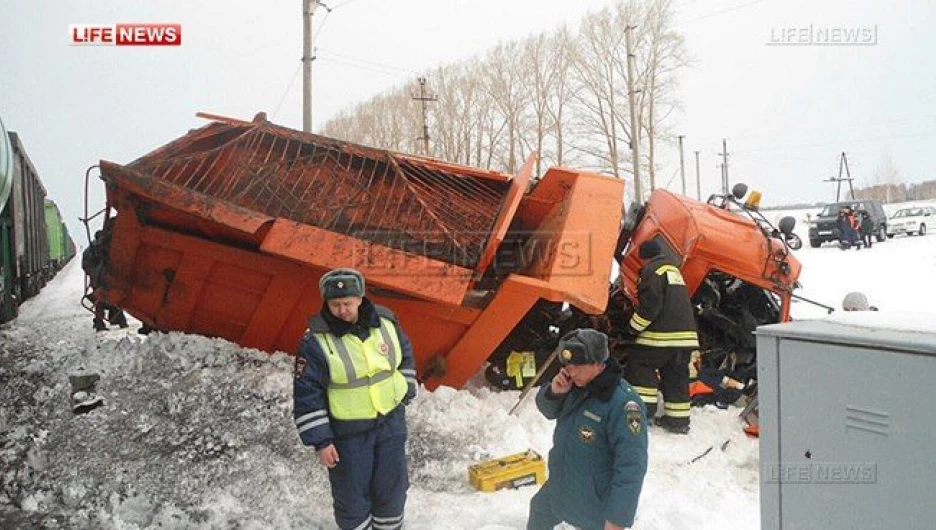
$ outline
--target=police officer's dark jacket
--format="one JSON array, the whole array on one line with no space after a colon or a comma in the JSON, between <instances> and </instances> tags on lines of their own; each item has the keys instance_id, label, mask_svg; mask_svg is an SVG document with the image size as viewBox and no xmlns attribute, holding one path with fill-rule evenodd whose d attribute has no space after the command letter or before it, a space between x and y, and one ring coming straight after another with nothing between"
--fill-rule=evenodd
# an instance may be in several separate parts
<instances>
[{"instance_id":1,"label":"police officer's dark jacket","mask_svg":"<svg viewBox=\"0 0 936 530\"><path fill-rule=\"evenodd\" d=\"M694 348L699 346L696 323L692 304L680 270L662 255L658 255L647 262L641 270L638 287L638 304L628 324L630 333L636 336L635 343L658 347Z\"/></svg>"},{"instance_id":2,"label":"police officer's dark jacket","mask_svg":"<svg viewBox=\"0 0 936 530\"><path fill-rule=\"evenodd\" d=\"M576 527L600 528L606 520L628 528L633 525L640 493L647 468L647 451L646 408L636 392L622 377L620 366L613 358L608 358L605 370L584 388L574 387L566 394L554 395L548 383L541 386L535 402L546 418L557 420L548 461L549 471L548 480L539 495L547 495L554 514Z\"/></svg>"},{"instance_id":3,"label":"police officer's dark jacket","mask_svg":"<svg viewBox=\"0 0 936 530\"><path fill-rule=\"evenodd\" d=\"M339 339L350 333L365 342L372 335L372 331L381 327L382 320L392 325L399 343L401 356L398 371L405 377L407 384L406 396L400 396L403 405L407 404L416 394L415 362L411 343L401 328L394 313L387 308L374 304L365 297L359 309L358 323L348 323L332 315L325 304L321 312L309 320L309 328L301 339L296 358L294 386L294 419L303 444L314 446L316 450L331 444L335 439L373 429L391 414L401 413L398 407L385 415L379 415L373 419L355 420L339 420L331 414L328 401L328 391L331 380L326 354L314 335L328 333Z\"/></svg>"}]
</instances>

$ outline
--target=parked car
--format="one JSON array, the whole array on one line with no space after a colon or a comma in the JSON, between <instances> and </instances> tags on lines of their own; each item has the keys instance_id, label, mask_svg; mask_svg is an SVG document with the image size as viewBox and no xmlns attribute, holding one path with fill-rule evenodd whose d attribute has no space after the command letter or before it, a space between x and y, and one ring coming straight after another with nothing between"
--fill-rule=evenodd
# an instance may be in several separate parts
<instances>
[{"instance_id":1,"label":"parked car","mask_svg":"<svg viewBox=\"0 0 936 530\"><path fill-rule=\"evenodd\" d=\"M929 226L936 224L936 208L927 206L923 207L904 208L895 212L888 222L887 227L887 237L891 238L898 234L915 235L913 234L925 235Z\"/></svg>"},{"instance_id":2,"label":"parked car","mask_svg":"<svg viewBox=\"0 0 936 530\"><path fill-rule=\"evenodd\" d=\"M880 201L868 199L857 199L855 200L838 202L826 205L816 218L810 221L809 232L810 247L816 248L825 242L833 241L838 242L840 238L837 222L837 216L840 210L848 206L855 212L862 210L869 212L874 228L875 239L880 242L886 240L888 233L888 218Z\"/></svg>"}]
</instances>

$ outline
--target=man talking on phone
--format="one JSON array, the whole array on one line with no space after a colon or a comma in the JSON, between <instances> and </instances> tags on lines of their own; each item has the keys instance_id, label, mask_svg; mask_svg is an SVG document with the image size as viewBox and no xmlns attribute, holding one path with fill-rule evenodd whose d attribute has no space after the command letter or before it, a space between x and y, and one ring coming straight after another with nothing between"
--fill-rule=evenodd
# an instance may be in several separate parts
<instances>
[{"instance_id":1,"label":"man talking on phone","mask_svg":"<svg viewBox=\"0 0 936 530\"><path fill-rule=\"evenodd\" d=\"M591 329L577 329L562 337L557 348L557 357L562 366L550 383L542 385L536 397L536 405L546 418L557 420L548 461L549 473L547 481L531 500L527 530L552 530L558 523L565 522L583 530L618 530L631 528L634 523L639 497L647 467L647 432L646 407L636 392L622 377L622 370L616 360L609 356L608 339L605 334Z\"/></svg>"}]
</instances>

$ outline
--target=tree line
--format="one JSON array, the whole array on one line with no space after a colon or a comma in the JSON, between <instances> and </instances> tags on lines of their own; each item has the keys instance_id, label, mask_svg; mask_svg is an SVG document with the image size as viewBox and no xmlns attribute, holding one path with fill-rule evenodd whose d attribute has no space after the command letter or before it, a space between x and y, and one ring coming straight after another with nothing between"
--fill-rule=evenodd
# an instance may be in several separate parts
<instances>
[{"instance_id":1,"label":"tree line","mask_svg":"<svg viewBox=\"0 0 936 530\"><path fill-rule=\"evenodd\" d=\"M671 0L627 0L585 16L576 27L566 26L521 40L502 43L473 59L432 69L422 76L438 100L429 104L430 156L456 163L514 174L532 151L540 154L533 173L538 178L549 166L569 166L632 179L630 142L635 135L640 147L641 178L644 190L655 187L659 144L672 142L671 121L679 103L676 93L677 72L688 63L684 38L673 29ZM419 92L418 79L414 79L336 115L323 126L324 135L404 153L424 154L422 110L412 96ZM627 58L625 31L633 30L635 103L638 127L632 127L628 105Z\"/></svg>"},{"instance_id":2,"label":"tree line","mask_svg":"<svg viewBox=\"0 0 936 530\"><path fill-rule=\"evenodd\" d=\"M863 188L855 188L855 194L856 198L881 200L884 203L893 203L936 199L936 180L923 181L925 182L907 184L905 183L897 183L877 184Z\"/></svg>"}]
</instances>

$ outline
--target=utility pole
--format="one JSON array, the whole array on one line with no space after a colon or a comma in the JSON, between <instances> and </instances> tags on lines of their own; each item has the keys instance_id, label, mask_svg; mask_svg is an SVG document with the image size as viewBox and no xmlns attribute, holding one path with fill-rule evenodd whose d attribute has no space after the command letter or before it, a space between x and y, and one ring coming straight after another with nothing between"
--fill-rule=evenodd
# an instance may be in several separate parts
<instances>
[{"instance_id":1,"label":"utility pole","mask_svg":"<svg viewBox=\"0 0 936 530\"><path fill-rule=\"evenodd\" d=\"M841 158L841 165L844 169L847 176L846 180L847 180L851 197L851 201L855 199L854 191L852 183L853 179L852 179L848 165L846 153L842 151ZM842 180L841 169L840 170L839 180Z\"/></svg>"},{"instance_id":2,"label":"utility pole","mask_svg":"<svg viewBox=\"0 0 936 530\"><path fill-rule=\"evenodd\" d=\"M312 62L314 58L312 56L312 26L311 21L315 11L319 4L317 0L303 0L303 54L302 58L303 66L303 132L311 132L311 90Z\"/></svg>"},{"instance_id":3,"label":"utility pole","mask_svg":"<svg viewBox=\"0 0 936 530\"><path fill-rule=\"evenodd\" d=\"M421 77L418 78L419 88L419 95L413 95L412 99L420 101L422 109L423 127L423 136L417 139L424 141L424 156L429 157L430 153L429 145L430 139L428 123L428 119L426 101L437 101L437 96L427 96L426 91L426 78Z\"/></svg>"},{"instance_id":4,"label":"utility pole","mask_svg":"<svg viewBox=\"0 0 936 530\"><path fill-rule=\"evenodd\" d=\"M699 160L700 151L694 151L695 156L696 168L697 197L697 200L701 201L701 191L700 168L700 158Z\"/></svg>"},{"instance_id":5,"label":"utility pole","mask_svg":"<svg viewBox=\"0 0 936 530\"><path fill-rule=\"evenodd\" d=\"M639 140L640 127L636 114L634 79L634 57L632 33L636 26L630 26L625 30L627 61L627 76L628 96L630 111L630 121L631 127L630 141L632 153L634 186L634 200L639 203L643 203L643 195L640 175Z\"/></svg>"},{"instance_id":6,"label":"utility pole","mask_svg":"<svg viewBox=\"0 0 936 530\"><path fill-rule=\"evenodd\" d=\"M832 177L823 182L837 182L836 202L840 202L841 184L844 180L848 182L851 200L855 199L854 191L852 183L853 180L851 176L847 161L846 152L841 152L839 171L838 177ZM847 176L843 177L843 172Z\"/></svg>"},{"instance_id":7,"label":"utility pole","mask_svg":"<svg viewBox=\"0 0 936 530\"><path fill-rule=\"evenodd\" d=\"M727 146L726 139L723 139L722 163L721 167L722 173L722 194L727 196L728 192L728 169L727 150Z\"/></svg>"},{"instance_id":8,"label":"utility pole","mask_svg":"<svg viewBox=\"0 0 936 530\"><path fill-rule=\"evenodd\" d=\"M680 164L680 169L682 189L682 195L686 197L686 183L684 161L683 140L685 136L681 135L677 137L679 142Z\"/></svg>"}]
</instances>

